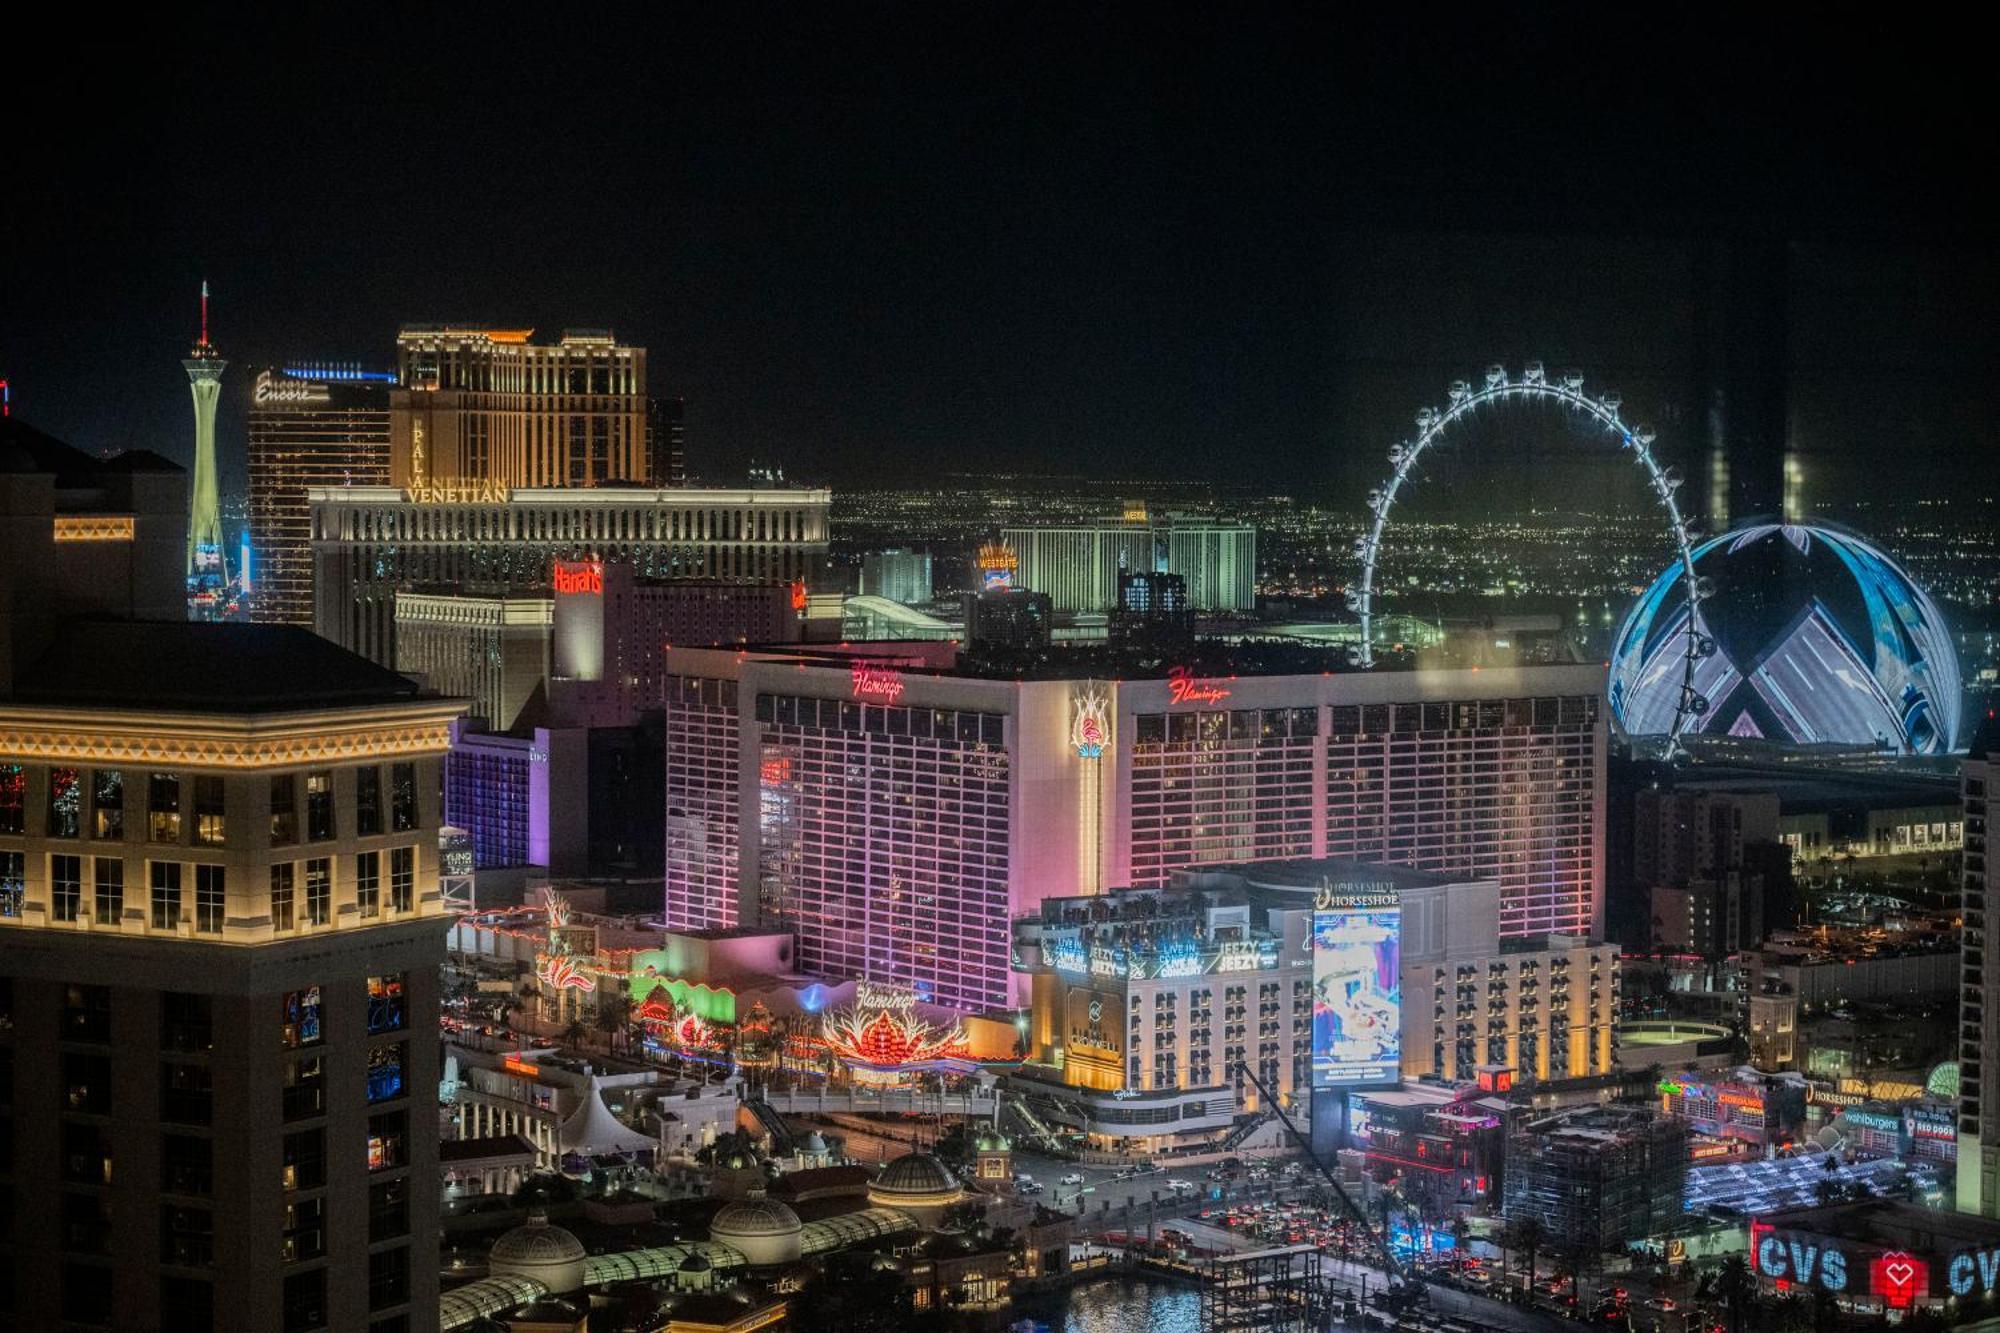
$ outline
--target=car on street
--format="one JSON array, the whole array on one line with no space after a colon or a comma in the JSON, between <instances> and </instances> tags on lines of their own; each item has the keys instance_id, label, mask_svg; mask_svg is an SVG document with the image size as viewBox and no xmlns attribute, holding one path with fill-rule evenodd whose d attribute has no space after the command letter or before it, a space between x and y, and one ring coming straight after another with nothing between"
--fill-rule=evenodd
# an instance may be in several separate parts
<instances>
[{"instance_id":1,"label":"car on street","mask_svg":"<svg viewBox=\"0 0 2000 1333\"><path fill-rule=\"evenodd\" d=\"M1078 1172L1071 1172L1061 1176L1059 1184L1066 1186L1081 1186L1084 1182L1084 1176Z\"/></svg>"},{"instance_id":2,"label":"car on street","mask_svg":"<svg viewBox=\"0 0 2000 1333\"><path fill-rule=\"evenodd\" d=\"M1197 1192L1198 1186L1192 1181L1178 1178L1169 1181L1169 1188L1176 1193L1184 1193L1191 1194Z\"/></svg>"}]
</instances>

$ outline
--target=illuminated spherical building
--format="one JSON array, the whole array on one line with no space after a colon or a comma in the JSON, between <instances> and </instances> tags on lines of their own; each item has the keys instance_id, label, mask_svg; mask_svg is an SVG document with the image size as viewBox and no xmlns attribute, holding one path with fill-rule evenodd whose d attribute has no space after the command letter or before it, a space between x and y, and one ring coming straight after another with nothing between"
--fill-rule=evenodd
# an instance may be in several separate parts
<instances>
[{"instance_id":1,"label":"illuminated spherical building","mask_svg":"<svg viewBox=\"0 0 2000 1333\"><path fill-rule=\"evenodd\" d=\"M927 1153L914 1152L890 1161L868 1188L868 1202L877 1207L894 1208L910 1215L926 1228L937 1228L948 1209L964 1200L965 1194L961 1181L937 1158Z\"/></svg>"},{"instance_id":2,"label":"illuminated spherical building","mask_svg":"<svg viewBox=\"0 0 2000 1333\"><path fill-rule=\"evenodd\" d=\"M739 1251L753 1267L770 1267L798 1261L802 1252L802 1224L798 1216L784 1203L766 1197L760 1189L742 1200L725 1205L715 1216L710 1225L710 1239Z\"/></svg>"},{"instance_id":3,"label":"illuminated spherical building","mask_svg":"<svg viewBox=\"0 0 2000 1333\"><path fill-rule=\"evenodd\" d=\"M571 1232L548 1222L546 1214L534 1211L525 1224L501 1236L494 1244L490 1254L488 1268L493 1276L531 1278L557 1294L582 1289L587 1255L583 1246Z\"/></svg>"},{"instance_id":4,"label":"illuminated spherical building","mask_svg":"<svg viewBox=\"0 0 2000 1333\"><path fill-rule=\"evenodd\" d=\"M1889 556L1860 536L1820 526L1764 524L1732 530L1694 548L1695 569L1703 590L1694 627L1699 653L1692 684L1700 700L1683 731L1791 743L1879 744L1899 753L1948 754L1959 742L1963 697L1955 650L1943 618L1927 594ZM1611 708L1630 735L1671 732L1682 696L1689 605L1682 568L1677 564L1658 576L1627 617L1614 643L1609 686Z\"/></svg>"}]
</instances>

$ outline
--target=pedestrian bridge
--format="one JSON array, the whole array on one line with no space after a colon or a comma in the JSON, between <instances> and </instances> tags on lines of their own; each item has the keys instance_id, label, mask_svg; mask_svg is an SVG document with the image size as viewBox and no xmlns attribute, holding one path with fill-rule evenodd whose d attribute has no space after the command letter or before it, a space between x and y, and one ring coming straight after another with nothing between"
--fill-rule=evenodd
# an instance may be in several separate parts
<instances>
[{"instance_id":1,"label":"pedestrian bridge","mask_svg":"<svg viewBox=\"0 0 2000 1333\"><path fill-rule=\"evenodd\" d=\"M977 1117L991 1117L996 1111L998 1094L993 1090L943 1093L913 1090L889 1090L870 1092L813 1090L798 1092L767 1091L758 1099L780 1114L816 1115L832 1113L898 1115L908 1114Z\"/></svg>"}]
</instances>

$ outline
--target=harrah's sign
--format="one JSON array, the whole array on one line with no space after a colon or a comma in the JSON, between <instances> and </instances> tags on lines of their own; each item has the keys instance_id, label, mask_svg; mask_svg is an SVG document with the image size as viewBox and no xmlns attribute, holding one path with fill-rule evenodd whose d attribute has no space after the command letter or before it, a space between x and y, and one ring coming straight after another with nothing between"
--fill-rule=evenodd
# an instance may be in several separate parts
<instances>
[{"instance_id":1,"label":"harrah's sign","mask_svg":"<svg viewBox=\"0 0 2000 1333\"><path fill-rule=\"evenodd\" d=\"M555 593L564 594L602 594L604 590L602 564L596 561L580 562L557 561L554 567L553 580Z\"/></svg>"},{"instance_id":2,"label":"harrah's sign","mask_svg":"<svg viewBox=\"0 0 2000 1333\"><path fill-rule=\"evenodd\" d=\"M855 664L852 668L852 693L855 698L870 700L886 704L895 704L904 691L905 685L900 673L890 668L866 664Z\"/></svg>"},{"instance_id":3,"label":"harrah's sign","mask_svg":"<svg viewBox=\"0 0 2000 1333\"><path fill-rule=\"evenodd\" d=\"M1228 687L1216 681L1197 677L1187 668L1178 666L1170 669L1167 678L1170 694L1170 705L1180 705L1186 703L1216 703L1228 698L1232 692Z\"/></svg>"}]
</instances>

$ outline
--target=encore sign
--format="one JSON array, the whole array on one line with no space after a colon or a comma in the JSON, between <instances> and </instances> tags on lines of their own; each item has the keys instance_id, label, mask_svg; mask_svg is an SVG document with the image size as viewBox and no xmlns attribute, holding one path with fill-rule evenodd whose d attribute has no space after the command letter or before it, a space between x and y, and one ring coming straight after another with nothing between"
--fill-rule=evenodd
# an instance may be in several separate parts
<instances>
[{"instance_id":1,"label":"encore sign","mask_svg":"<svg viewBox=\"0 0 2000 1333\"><path fill-rule=\"evenodd\" d=\"M857 664L851 669L852 693L855 698L872 700L893 705L900 697L905 687L901 674L893 669L865 664Z\"/></svg>"},{"instance_id":2,"label":"encore sign","mask_svg":"<svg viewBox=\"0 0 2000 1333\"><path fill-rule=\"evenodd\" d=\"M554 567L553 582L555 591L560 594L603 594L602 563L597 561L581 562L557 561Z\"/></svg>"},{"instance_id":3,"label":"encore sign","mask_svg":"<svg viewBox=\"0 0 2000 1333\"><path fill-rule=\"evenodd\" d=\"M1195 677L1188 668L1177 666L1169 670L1167 679L1170 692L1170 705L1188 703L1214 703L1230 697L1232 691L1226 686L1213 680Z\"/></svg>"}]
</instances>

